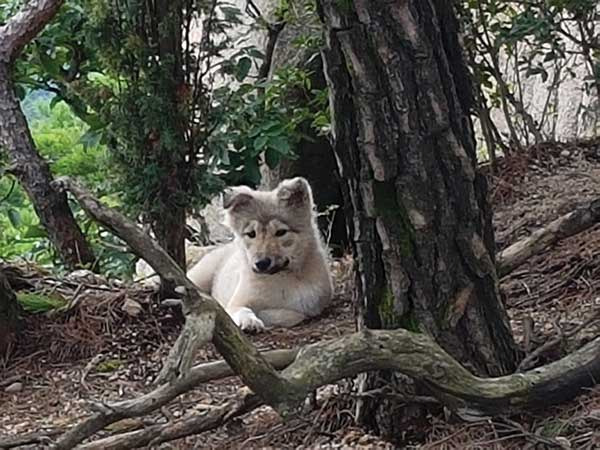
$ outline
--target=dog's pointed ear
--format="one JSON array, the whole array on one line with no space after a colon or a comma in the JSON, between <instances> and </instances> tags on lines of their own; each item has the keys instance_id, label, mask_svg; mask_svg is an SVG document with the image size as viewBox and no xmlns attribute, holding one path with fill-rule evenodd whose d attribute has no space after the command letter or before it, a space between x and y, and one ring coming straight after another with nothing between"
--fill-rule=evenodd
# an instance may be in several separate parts
<instances>
[{"instance_id":1,"label":"dog's pointed ear","mask_svg":"<svg viewBox=\"0 0 600 450\"><path fill-rule=\"evenodd\" d=\"M223 193L223 207L227 210L231 212L238 212L250 207L254 199L249 193L233 188L228 188Z\"/></svg>"},{"instance_id":2,"label":"dog's pointed ear","mask_svg":"<svg viewBox=\"0 0 600 450\"><path fill-rule=\"evenodd\" d=\"M282 181L277 188L277 198L288 206L294 207L307 206L312 208L312 191L307 179L300 177Z\"/></svg>"}]
</instances>

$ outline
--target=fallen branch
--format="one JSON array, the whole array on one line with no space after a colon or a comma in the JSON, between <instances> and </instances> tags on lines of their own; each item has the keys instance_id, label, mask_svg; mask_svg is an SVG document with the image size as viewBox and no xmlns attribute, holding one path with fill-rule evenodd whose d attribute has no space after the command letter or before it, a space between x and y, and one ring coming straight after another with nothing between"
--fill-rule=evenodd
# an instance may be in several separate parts
<instances>
[{"instance_id":1,"label":"fallen branch","mask_svg":"<svg viewBox=\"0 0 600 450\"><path fill-rule=\"evenodd\" d=\"M543 251L543 250L561 240L579 233L588 229L600 221L600 199L595 199L584 206L564 215L550 223L549 225L534 232L530 236L511 245L498 254L497 261L497 271L499 276L505 276L521 265L531 257Z\"/></svg>"},{"instance_id":2,"label":"fallen branch","mask_svg":"<svg viewBox=\"0 0 600 450\"><path fill-rule=\"evenodd\" d=\"M230 420L254 409L262 404L260 397L247 392L243 395L239 395L221 406L212 408L204 413L195 413L178 421L150 426L143 429L119 434L95 441L77 448L83 450L125 450L142 447L151 447L166 442L207 431L217 428Z\"/></svg>"},{"instance_id":3,"label":"fallen branch","mask_svg":"<svg viewBox=\"0 0 600 450\"><path fill-rule=\"evenodd\" d=\"M294 362L281 372L282 376L300 388L305 395L321 386L368 371L381 370L393 370L409 376L426 386L434 397L465 420L476 420L493 416L506 415L543 408L569 400L586 388L594 386L600 378L600 337L568 356L549 365L523 373L487 379L474 376L449 355L428 336L400 330L365 330L333 340L309 345L300 350ZM94 442L85 448L91 449L110 448L131 448L138 445L151 445L211 429L224 423L228 417L226 411L239 411L240 398L215 409L208 417L197 415L173 424L158 425L149 429L136 431ZM194 427L194 433L187 427Z\"/></svg>"},{"instance_id":4,"label":"fallen branch","mask_svg":"<svg viewBox=\"0 0 600 450\"><path fill-rule=\"evenodd\" d=\"M97 412L66 432L57 443L57 449L70 448L111 424L124 419L142 416L162 407L178 396L205 382L224 378L235 374L228 364L223 360L199 365L192 368L186 376L171 383L160 386L148 393L134 399L108 404L99 404L93 405ZM294 359L299 350L275 350L263 353L264 358L277 369L282 369L288 366ZM0 441L0 448L4 447Z\"/></svg>"},{"instance_id":5,"label":"fallen branch","mask_svg":"<svg viewBox=\"0 0 600 450\"><path fill-rule=\"evenodd\" d=\"M306 395L318 387L327 384L368 371L393 370L413 378L426 386L437 399L464 418L482 417L509 414L546 407L569 400L586 388L594 386L600 379L600 336L573 353L551 364L523 373L494 378L481 378L473 375L448 354L428 336L399 329L395 330L366 330L333 340L309 345L301 350L293 363L282 372L282 376L302 389Z\"/></svg>"}]
</instances>

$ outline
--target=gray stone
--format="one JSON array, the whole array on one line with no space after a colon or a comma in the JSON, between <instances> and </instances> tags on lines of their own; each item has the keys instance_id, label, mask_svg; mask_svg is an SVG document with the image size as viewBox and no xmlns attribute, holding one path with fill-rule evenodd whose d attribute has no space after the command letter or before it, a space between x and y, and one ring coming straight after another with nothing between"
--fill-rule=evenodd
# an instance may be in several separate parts
<instances>
[{"instance_id":1,"label":"gray stone","mask_svg":"<svg viewBox=\"0 0 600 450\"><path fill-rule=\"evenodd\" d=\"M3 390L7 393L15 393L20 392L23 388L23 384L20 382L16 382L12 383Z\"/></svg>"}]
</instances>

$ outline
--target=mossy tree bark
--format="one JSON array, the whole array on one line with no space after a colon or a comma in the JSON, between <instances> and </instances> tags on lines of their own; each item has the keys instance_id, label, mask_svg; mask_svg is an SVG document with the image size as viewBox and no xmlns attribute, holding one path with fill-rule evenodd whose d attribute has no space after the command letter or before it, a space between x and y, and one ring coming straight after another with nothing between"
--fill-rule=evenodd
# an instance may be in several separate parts
<instances>
[{"instance_id":1,"label":"mossy tree bark","mask_svg":"<svg viewBox=\"0 0 600 450\"><path fill-rule=\"evenodd\" d=\"M429 333L447 351L476 374L495 376L515 370L516 351L507 316L500 297L495 266L493 231L484 178L478 173L472 124L469 116L472 100L470 82L459 43L457 25L451 3L440 0L400 0L387 2L319 0L319 10L326 29L327 44L324 55L332 109L334 149L345 185L357 275L356 303L359 311L359 328L402 328ZM388 436L401 432L402 414L393 411L388 403L379 400L363 403L358 414ZM389 380L392 374L369 374L363 384L364 389L373 389L382 377Z\"/></svg>"}]
</instances>

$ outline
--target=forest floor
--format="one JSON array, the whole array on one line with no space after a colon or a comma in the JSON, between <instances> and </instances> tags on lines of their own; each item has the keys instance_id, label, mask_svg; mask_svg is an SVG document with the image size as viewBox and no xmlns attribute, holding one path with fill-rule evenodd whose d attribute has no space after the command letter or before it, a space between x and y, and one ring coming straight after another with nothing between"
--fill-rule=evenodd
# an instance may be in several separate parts
<instances>
[{"instance_id":1,"label":"forest floor","mask_svg":"<svg viewBox=\"0 0 600 450\"><path fill-rule=\"evenodd\" d=\"M152 389L152 382L179 329L172 310L155 305L150 290L84 275L58 279L49 275L41 276L38 269L24 267L23 285L37 292L53 292L70 301L69 310L51 317L27 315L19 345L8 360L0 364L0 442L12 435L65 429L89 414L87 401L130 399ZM527 354L554 338L557 344L543 354L540 364L559 358L600 334L600 320L589 321L600 312L600 224L593 228L565 240L537 256L500 281L517 341ZM498 248L503 248L577 206L600 196L600 142L574 145L545 145L517 158L505 159L490 183ZM407 448L513 448L600 448L600 387L562 405L523 415L467 423L449 418L441 411L433 411L421 428L407 433ZM351 424L353 396L347 385L320 389L315 408L301 423L285 424L267 407L260 408L214 430L159 446L165 449L211 448L296 448L304 446L348 447L386 447L386 443ZM333 306L322 317L289 330L278 329L250 337L259 349L290 348L354 331L351 262L348 258L334 261L337 293ZM220 404L232 397L241 384L235 376L205 384L173 401L154 415L115 423L109 431L113 433L136 429L149 424L164 423ZM209 346L198 354L198 362L218 359L215 350ZM29 448L42 448L39 443Z\"/></svg>"}]
</instances>

